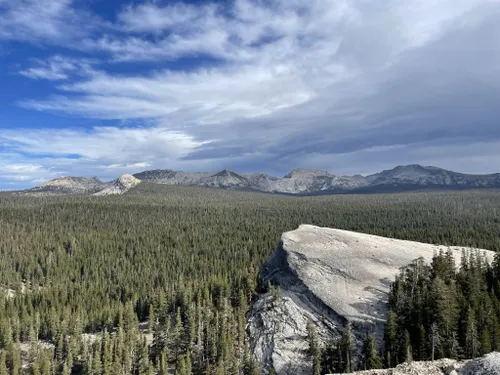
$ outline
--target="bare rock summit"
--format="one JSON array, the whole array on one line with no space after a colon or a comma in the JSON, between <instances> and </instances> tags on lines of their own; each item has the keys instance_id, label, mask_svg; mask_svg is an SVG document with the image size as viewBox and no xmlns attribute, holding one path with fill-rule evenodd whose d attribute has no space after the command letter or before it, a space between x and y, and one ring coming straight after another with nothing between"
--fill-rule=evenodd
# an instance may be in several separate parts
<instances>
[{"instance_id":1,"label":"bare rock summit","mask_svg":"<svg viewBox=\"0 0 500 375\"><path fill-rule=\"evenodd\" d=\"M131 189L141 183L141 180L129 174L124 174L114 181L108 186L102 190L92 195L98 196L115 195L119 195L123 194Z\"/></svg>"},{"instance_id":2,"label":"bare rock summit","mask_svg":"<svg viewBox=\"0 0 500 375\"><path fill-rule=\"evenodd\" d=\"M308 348L306 326L309 321L314 325L320 341L323 345L339 336L344 323L349 320L352 324L357 340L360 344L367 333L373 335L381 346L387 310L387 299L391 284L401 269L420 257L429 262L440 249L444 251L451 249L458 264L465 248L440 246L410 241L405 241L343 230L317 227L310 225L302 225L297 229L283 234L279 246L261 268L260 279L262 286L271 285L271 291L258 296L249 313L247 326L251 351L259 363L264 374L269 374L272 368L279 375L310 375L312 370L307 352ZM480 250L489 259L493 259L493 251Z\"/></svg>"},{"instance_id":3,"label":"bare rock summit","mask_svg":"<svg viewBox=\"0 0 500 375\"><path fill-rule=\"evenodd\" d=\"M94 193L102 189L105 185L96 177L89 178L81 177L62 176L46 182L39 186L27 190L26 193L33 195L43 195L76 194L85 194Z\"/></svg>"}]
</instances>

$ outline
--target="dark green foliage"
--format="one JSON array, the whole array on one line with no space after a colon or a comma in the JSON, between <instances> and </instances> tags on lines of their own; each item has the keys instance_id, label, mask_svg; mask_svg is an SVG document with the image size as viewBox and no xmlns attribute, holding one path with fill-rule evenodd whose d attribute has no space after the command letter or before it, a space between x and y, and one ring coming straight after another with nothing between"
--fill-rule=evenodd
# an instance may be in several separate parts
<instances>
[{"instance_id":1,"label":"dark green foliage","mask_svg":"<svg viewBox=\"0 0 500 375\"><path fill-rule=\"evenodd\" d=\"M498 271L500 258L496 256L491 266L479 252L471 250L463 252L460 269L456 269L454 260L450 252L440 252L434 256L431 265L427 265L421 260L417 260L402 271L393 284L389 299L389 312L386 325L385 342L387 365L393 366L399 363L410 359L415 348L418 360L432 360L443 357L456 358L472 358L487 353L500 346L499 326L500 310L498 285L500 280ZM395 348L394 344L397 337L401 337Z\"/></svg>"},{"instance_id":2,"label":"dark green foliage","mask_svg":"<svg viewBox=\"0 0 500 375\"><path fill-rule=\"evenodd\" d=\"M313 324L309 321L306 328L307 330L307 336L309 347L309 354L312 360L312 368L313 372L312 375L321 375L321 351L318 342L316 331Z\"/></svg>"},{"instance_id":3,"label":"dark green foliage","mask_svg":"<svg viewBox=\"0 0 500 375\"><path fill-rule=\"evenodd\" d=\"M375 340L372 336L367 336L363 344L363 349L364 369L366 370L375 369L379 369L383 367L382 361L379 354Z\"/></svg>"},{"instance_id":4,"label":"dark green foliage","mask_svg":"<svg viewBox=\"0 0 500 375\"><path fill-rule=\"evenodd\" d=\"M231 191L151 185L144 183L125 196L107 197L32 197L0 193L0 347L6 358L0 358L0 372L19 373L19 342L29 344L31 361L38 364L28 371L45 375L57 373L128 374L172 373L176 370L196 374L253 374L257 372L245 340L245 314L256 289L259 268L276 246L282 233L307 223L417 241L500 249L500 193L496 191L397 194L393 195L297 197ZM397 317L394 322L395 336L388 335L385 342L391 350L385 357L388 363L398 363L407 357L398 349L404 330L421 341L411 344L414 358L430 356L429 327L434 322L440 325L441 344L438 351L461 354L488 350L488 334L491 349L500 347L499 303L497 297L500 290L498 261L489 268L479 259L468 260L461 271L453 275L446 259L438 259L433 271L427 266L420 269L419 286L411 300L422 314L418 324L408 325ZM342 340L329 348L317 348L321 356L314 356L317 369L319 357L328 366L347 369L355 367L352 345L346 332ZM430 294L456 288L456 309L447 314L432 314L418 308L427 305ZM455 339L459 347L451 345L456 326L466 326L470 335L460 334ZM55 345L54 350L31 345L38 340ZM471 302L473 318L463 311L466 301ZM96 335L84 340L82 333ZM399 293L406 293L400 280ZM446 298L440 304L451 303Z\"/></svg>"}]
</instances>

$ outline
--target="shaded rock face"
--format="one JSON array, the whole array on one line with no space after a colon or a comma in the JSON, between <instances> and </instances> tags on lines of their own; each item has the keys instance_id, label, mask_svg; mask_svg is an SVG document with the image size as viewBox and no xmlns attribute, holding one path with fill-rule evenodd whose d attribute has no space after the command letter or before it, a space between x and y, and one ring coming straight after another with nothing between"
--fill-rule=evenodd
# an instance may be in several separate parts
<instances>
[{"instance_id":1,"label":"shaded rock face","mask_svg":"<svg viewBox=\"0 0 500 375\"><path fill-rule=\"evenodd\" d=\"M266 375L272 367L280 375L311 374L311 362L306 351L308 347L306 327L308 320L315 326L320 343L324 345L330 340L338 338L346 320L351 322L357 340L360 344L367 333L373 335L381 346L387 309L387 298L391 283L402 267L421 257L429 263L436 252L451 249L458 264L464 247L447 247L393 239L342 230L303 225L297 229L283 234L278 248L262 266L260 277L262 285L272 285L275 291L258 296L248 316L248 328L250 348ZM492 259L493 252L482 250L488 258Z\"/></svg>"}]
</instances>

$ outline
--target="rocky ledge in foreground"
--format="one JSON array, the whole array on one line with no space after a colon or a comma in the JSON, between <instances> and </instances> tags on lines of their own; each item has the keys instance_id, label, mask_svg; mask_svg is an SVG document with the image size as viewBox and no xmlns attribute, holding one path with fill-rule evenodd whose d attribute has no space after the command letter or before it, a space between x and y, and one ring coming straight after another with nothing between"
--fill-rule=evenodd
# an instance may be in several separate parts
<instances>
[{"instance_id":1,"label":"rocky ledge in foreground","mask_svg":"<svg viewBox=\"0 0 500 375\"><path fill-rule=\"evenodd\" d=\"M248 317L248 327L250 349L266 375L273 369L279 375L308 375L312 373L311 363L307 353L307 323L313 323L321 345L331 340L337 338L347 319L352 323L358 343L368 334L372 334L381 346L387 309L387 297L391 284L402 267L421 257L428 263L440 249L452 251L458 264L464 247L448 247L393 239L342 230L302 225L296 230L284 233L277 249L262 267L260 277L262 285L272 285L272 290L259 296L254 303ZM494 252L481 250L491 261Z\"/></svg>"},{"instance_id":2,"label":"rocky ledge in foreground","mask_svg":"<svg viewBox=\"0 0 500 375\"><path fill-rule=\"evenodd\" d=\"M404 363L392 369L378 370L372 370L360 371L345 375L500 375L500 353L494 352L488 354L481 358L477 358L472 360L461 361L457 361L449 359L442 359L434 361L429 361Z\"/></svg>"}]
</instances>

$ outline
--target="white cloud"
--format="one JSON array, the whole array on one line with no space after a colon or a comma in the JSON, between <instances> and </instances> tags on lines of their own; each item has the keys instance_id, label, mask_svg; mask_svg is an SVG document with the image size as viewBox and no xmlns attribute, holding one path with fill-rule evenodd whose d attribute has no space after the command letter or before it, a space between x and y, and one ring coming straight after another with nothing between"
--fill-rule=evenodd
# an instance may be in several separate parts
<instances>
[{"instance_id":1,"label":"white cloud","mask_svg":"<svg viewBox=\"0 0 500 375\"><path fill-rule=\"evenodd\" d=\"M115 127L96 127L90 130L68 130L54 129L32 130L20 129L3 131L0 135L0 145L12 151L21 151L27 153L57 156L76 155L85 159L107 161L113 163L120 164L129 160L138 160L142 163L148 159L157 157L164 158L173 158L180 157L188 150L201 144L194 141L188 136L179 132L173 132L166 129L156 128L132 128L122 129Z\"/></svg>"},{"instance_id":2,"label":"white cloud","mask_svg":"<svg viewBox=\"0 0 500 375\"><path fill-rule=\"evenodd\" d=\"M72 0L3 0L0 4L0 39L16 40L33 42L66 43L84 35L93 27L96 20L83 10L76 10Z\"/></svg>"},{"instance_id":3,"label":"white cloud","mask_svg":"<svg viewBox=\"0 0 500 375\"><path fill-rule=\"evenodd\" d=\"M500 3L496 0L387 0L379 2L362 0L262 1L238 0L223 6L218 3L193 4L173 3L163 6L153 2L123 7L112 27L101 23L98 35L83 27L81 43L69 43L58 34L76 35L73 27L63 20L81 16L70 1L57 0L58 5L47 14L47 30L42 36L98 58L105 54L118 66L128 66L122 73L97 71L89 64L86 74L81 75L82 66L77 60L41 62L21 72L28 77L59 80L54 96L35 100L28 98L21 103L26 108L110 120L154 121L154 126L126 129L98 127L89 131L63 130L42 130L29 135L13 130L2 137L9 147L29 153L46 153L62 157L75 153L83 156L80 160L64 161L64 167L80 165L82 172L93 169L115 172L137 167L182 167L197 169L233 164L244 169L286 169L297 164L335 171L353 169L342 165L342 160L362 172L408 161L459 167L465 163L458 149L467 149L465 138L471 144L480 145L500 139L495 121L500 115L497 103L500 98L500 48L496 39L500 32ZM472 153L469 160L483 160L500 156L494 148L486 147L487 155L478 147L467 148ZM432 152L432 147L447 150L455 144L456 165L443 153ZM0 35L7 30L5 17L0 16ZM35 2L21 0L18 10L30 4L37 10ZM415 151L419 144L433 159ZM415 152L406 154L401 145L410 145ZM56 166L55 161L44 160L42 165ZM13 17L11 25L18 24L21 17ZM14 10L13 0L5 1Z\"/></svg>"},{"instance_id":4,"label":"white cloud","mask_svg":"<svg viewBox=\"0 0 500 375\"><path fill-rule=\"evenodd\" d=\"M54 55L47 60L35 59L34 62L35 66L19 71L20 74L26 77L34 79L43 79L55 81L68 79L72 75L84 76L85 75L94 74L92 65L96 62L88 59L80 59L70 58L58 55Z\"/></svg>"},{"instance_id":5,"label":"white cloud","mask_svg":"<svg viewBox=\"0 0 500 375\"><path fill-rule=\"evenodd\" d=\"M140 32L150 32L157 33L167 29L177 28L185 29L194 27L199 20L208 16L213 16L218 8L213 4L197 5L177 3L160 7L152 3L145 3L134 6L129 5L117 16L125 31Z\"/></svg>"},{"instance_id":6,"label":"white cloud","mask_svg":"<svg viewBox=\"0 0 500 375\"><path fill-rule=\"evenodd\" d=\"M42 130L24 129L7 130L0 133L0 150L8 150L8 152L0 152L0 182L23 182L31 186L36 182L64 175L89 176L97 175L104 180L111 180L124 173L136 173L152 166L169 165L177 165L181 167L206 167L206 163L177 161L191 149L202 144L184 134L159 128L136 128L96 127L90 130L74 130L46 129Z\"/></svg>"},{"instance_id":7,"label":"white cloud","mask_svg":"<svg viewBox=\"0 0 500 375\"><path fill-rule=\"evenodd\" d=\"M32 184L39 181L43 181L45 178L58 175L49 169L51 168L46 168L42 165L29 160L23 161L20 155L0 153L0 160L3 160L0 164L0 181L4 182L0 186L0 190L3 184L8 183L12 186L19 185Z\"/></svg>"}]
</instances>

